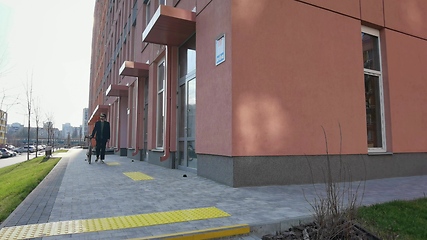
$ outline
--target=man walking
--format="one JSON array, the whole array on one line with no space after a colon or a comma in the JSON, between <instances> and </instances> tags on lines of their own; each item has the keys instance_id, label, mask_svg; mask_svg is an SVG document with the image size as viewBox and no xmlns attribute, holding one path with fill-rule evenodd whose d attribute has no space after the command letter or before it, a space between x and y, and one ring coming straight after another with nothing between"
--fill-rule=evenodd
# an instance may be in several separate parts
<instances>
[{"instance_id":1,"label":"man walking","mask_svg":"<svg viewBox=\"0 0 427 240\"><path fill-rule=\"evenodd\" d=\"M106 114L101 112L100 116L100 120L95 123L95 126L91 135L92 139L95 135L96 143L96 158L95 162L99 161L99 156L100 158L102 163L104 163L105 155L106 145L109 141L110 137L110 125L108 121L106 121Z\"/></svg>"}]
</instances>

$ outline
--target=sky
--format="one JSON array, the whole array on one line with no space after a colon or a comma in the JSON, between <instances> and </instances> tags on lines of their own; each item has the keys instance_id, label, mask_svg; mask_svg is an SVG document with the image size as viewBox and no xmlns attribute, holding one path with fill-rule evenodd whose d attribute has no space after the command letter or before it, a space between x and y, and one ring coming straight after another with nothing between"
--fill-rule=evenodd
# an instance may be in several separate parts
<instances>
[{"instance_id":1,"label":"sky","mask_svg":"<svg viewBox=\"0 0 427 240\"><path fill-rule=\"evenodd\" d=\"M8 113L8 125L17 122L28 126L28 106L27 93L32 90L32 106L31 127L35 126L34 110L38 111L39 126L51 119L55 127L62 129L62 124L69 123L74 127L82 126L83 114L83 108L88 108L88 102L93 19L93 15L95 0L0 0L0 108Z\"/></svg>"}]
</instances>

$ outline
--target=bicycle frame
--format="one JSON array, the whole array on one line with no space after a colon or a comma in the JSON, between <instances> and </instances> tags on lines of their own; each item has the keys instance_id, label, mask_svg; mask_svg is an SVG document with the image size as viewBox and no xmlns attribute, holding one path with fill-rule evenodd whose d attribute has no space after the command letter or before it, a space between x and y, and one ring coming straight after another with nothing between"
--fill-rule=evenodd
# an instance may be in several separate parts
<instances>
[{"instance_id":1,"label":"bicycle frame","mask_svg":"<svg viewBox=\"0 0 427 240\"><path fill-rule=\"evenodd\" d=\"M87 147L86 160L87 160L89 164L91 164L92 148L93 148L92 145L92 137L90 136L85 136L85 138L84 138L87 143L88 149Z\"/></svg>"}]
</instances>

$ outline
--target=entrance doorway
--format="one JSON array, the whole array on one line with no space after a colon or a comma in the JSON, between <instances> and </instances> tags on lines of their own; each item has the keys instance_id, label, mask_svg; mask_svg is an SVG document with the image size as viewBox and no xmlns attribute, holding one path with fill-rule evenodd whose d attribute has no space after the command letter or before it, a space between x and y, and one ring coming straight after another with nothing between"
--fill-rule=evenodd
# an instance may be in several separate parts
<instances>
[{"instance_id":1,"label":"entrance doorway","mask_svg":"<svg viewBox=\"0 0 427 240\"><path fill-rule=\"evenodd\" d=\"M196 129L196 53L196 38L194 34L185 44L180 47L179 52L179 70L180 68L178 86L178 133L178 169L197 172L196 137L195 139Z\"/></svg>"},{"instance_id":2,"label":"entrance doorway","mask_svg":"<svg viewBox=\"0 0 427 240\"><path fill-rule=\"evenodd\" d=\"M179 102L180 106L179 111L179 126L178 133L179 163L179 167L195 169L197 168L197 161L195 131L196 98L196 80L195 75L191 78L185 79L180 83L179 90Z\"/></svg>"}]
</instances>

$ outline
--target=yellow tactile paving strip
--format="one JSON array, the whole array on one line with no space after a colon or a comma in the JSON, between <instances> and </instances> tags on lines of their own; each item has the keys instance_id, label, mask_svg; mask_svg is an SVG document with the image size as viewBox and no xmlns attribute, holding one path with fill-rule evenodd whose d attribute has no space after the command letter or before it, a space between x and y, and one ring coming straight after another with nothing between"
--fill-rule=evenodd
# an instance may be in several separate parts
<instances>
[{"instance_id":1,"label":"yellow tactile paving strip","mask_svg":"<svg viewBox=\"0 0 427 240\"><path fill-rule=\"evenodd\" d=\"M150 180L154 179L154 178L148 175L144 174L140 172L125 172L122 174L124 174L130 178L135 181L146 180Z\"/></svg>"},{"instance_id":2,"label":"yellow tactile paving strip","mask_svg":"<svg viewBox=\"0 0 427 240\"><path fill-rule=\"evenodd\" d=\"M28 225L2 228L0 231L0 239L2 240L35 238L47 236L54 236L66 234L73 234L111 230L116 230L129 228L142 227L165 224L208 219L226 217L231 215L215 207L208 207L206 208L200 208L172 211L152 213L135 215L106 218L79 220L55 222L49 223Z\"/></svg>"},{"instance_id":3,"label":"yellow tactile paving strip","mask_svg":"<svg viewBox=\"0 0 427 240\"><path fill-rule=\"evenodd\" d=\"M113 166L120 165L120 163L118 162L107 162L105 163L109 166Z\"/></svg>"}]
</instances>

